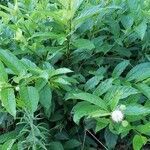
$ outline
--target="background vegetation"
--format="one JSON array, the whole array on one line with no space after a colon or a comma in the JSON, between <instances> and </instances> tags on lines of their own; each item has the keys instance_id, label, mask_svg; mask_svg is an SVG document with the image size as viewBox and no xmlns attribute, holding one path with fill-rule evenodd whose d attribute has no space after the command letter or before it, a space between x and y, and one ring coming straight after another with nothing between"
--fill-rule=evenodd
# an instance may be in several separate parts
<instances>
[{"instance_id":1,"label":"background vegetation","mask_svg":"<svg viewBox=\"0 0 150 150\"><path fill-rule=\"evenodd\" d=\"M0 142L2 150L24 150L28 149L39 150L65 150L69 149L78 150L117 149L125 150L129 149L140 150L149 147L150 133L150 29L150 0L16 0L12 1L0 0L0 98L1 102L0 107ZM111 114L117 110L124 116L118 122Z\"/></svg>"}]
</instances>

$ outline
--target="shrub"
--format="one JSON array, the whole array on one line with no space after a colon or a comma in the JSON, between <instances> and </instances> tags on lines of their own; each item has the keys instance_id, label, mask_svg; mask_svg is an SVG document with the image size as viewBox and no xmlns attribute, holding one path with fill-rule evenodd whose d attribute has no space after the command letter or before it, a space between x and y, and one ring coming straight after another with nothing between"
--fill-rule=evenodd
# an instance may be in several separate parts
<instances>
[{"instance_id":1,"label":"shrub","mask_svg":"<svg viewBox=\"0 0 150 150\"><path fill-rule=\"evenodd\" d=\"M148 0L109 0L105 1L101 0L46 0L42 1L34 0L14 0L16 1L1 2L0 9L0 32L1 36L0 41L0 80L1 120L0 124L2 133L0 136L1 149L17 149L21 150L28 149L49 149L53 150L74 149L88 149L92 150L100 148L111 149L129 149L140 150L149 140L150 130L149 132L150 96L150 43L149 34L150 4Z\"/></svg>"}]
</instances>

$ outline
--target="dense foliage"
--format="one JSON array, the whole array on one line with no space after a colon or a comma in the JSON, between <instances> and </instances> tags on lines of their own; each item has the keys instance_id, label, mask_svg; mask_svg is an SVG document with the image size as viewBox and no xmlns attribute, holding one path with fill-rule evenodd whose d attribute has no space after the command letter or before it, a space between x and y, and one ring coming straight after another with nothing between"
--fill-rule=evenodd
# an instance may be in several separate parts
<instances>
[{"instance_id":1,"label":"dense foliage","mask_svg":"<svg viewBox=\"0 0 150 150\"><path fill-rule=\"evenodd\" d=\"M1 110L0 115L0 149L5 150L24 150L28 149L39 150L65 150L69 149L78 150L117 149L125 150L130 149L139 150L147 147L150 140L150 36L150 0L20 0L8 1L0 0L0 98L1 102L0 106Z\"/></svg>"}]
</instances>

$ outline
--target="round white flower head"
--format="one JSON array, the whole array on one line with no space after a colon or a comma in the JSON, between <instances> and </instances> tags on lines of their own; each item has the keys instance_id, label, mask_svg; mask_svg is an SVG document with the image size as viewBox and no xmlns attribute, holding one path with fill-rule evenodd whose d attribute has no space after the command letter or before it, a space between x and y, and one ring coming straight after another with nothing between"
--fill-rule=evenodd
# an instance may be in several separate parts
<instances>
[{"instance_id":1,"label":"round white flower head","mask_svg":"<svg viewBox=\"0 0 150 150\"><path fill-rule=\"evenodd\" d=\"M118 110L114 110L111 114L111 117L113 121L118 123L119 122L123 121L124 115L121 110L117 109Z\"/></svg>"},{"instance_id":2,"label":"round white flower head","mask_svg":"<svg viewBox=\"0 0 150 150\"><path fill-rule=\"evenodd\" d=\"M15 88L16 91L19 91L20 89L19 85L18 87L17 85Z\"/></svg>"}]
</instances>

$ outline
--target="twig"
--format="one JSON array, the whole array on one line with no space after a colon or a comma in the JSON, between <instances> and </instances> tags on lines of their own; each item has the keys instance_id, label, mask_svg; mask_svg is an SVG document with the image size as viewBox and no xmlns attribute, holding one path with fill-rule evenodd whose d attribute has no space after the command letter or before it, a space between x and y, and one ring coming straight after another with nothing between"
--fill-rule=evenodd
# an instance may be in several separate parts
<instances>
[{"instance_id":1,"label":"twig","mask_svg":"<svg viewBox=\"0 0 150 150\"><path fill-rule=\"evenodd\" d=\"M86 131L88 130L85 130L84 135L83 142L81 150L84 150L85 143L86 135Z\"/></svg>"},{"instance_id":2,"label":"twig","mask_svg":"<svg viewBox=\"0 0 150 150\"><path fill-rule=\"evenodd\" d=\"M100 141L94 136L96 135L93 135L90 131L86 129L86 130L95 140L107 150L109 149Z\"/></svg>"}]
</instances>

